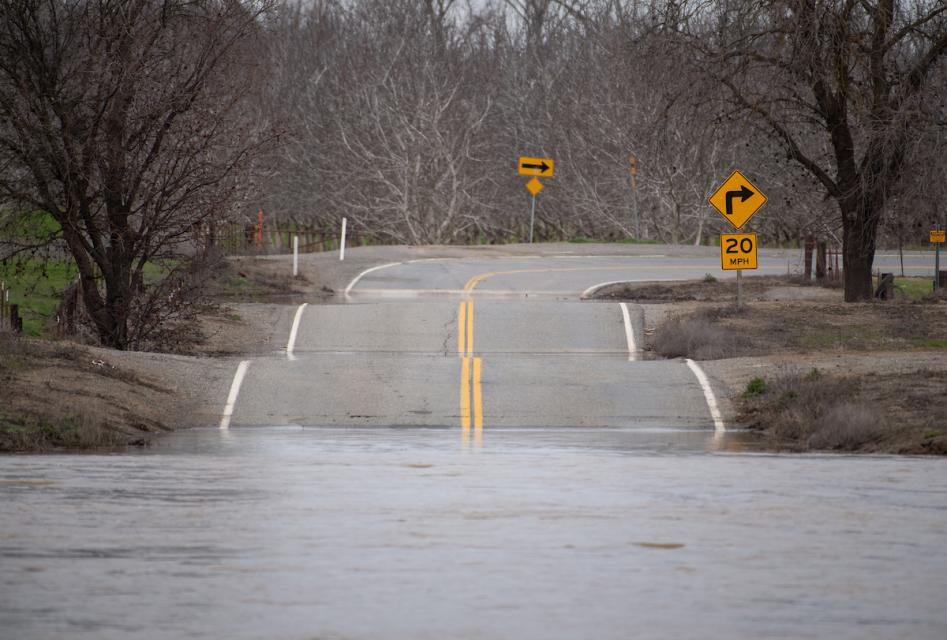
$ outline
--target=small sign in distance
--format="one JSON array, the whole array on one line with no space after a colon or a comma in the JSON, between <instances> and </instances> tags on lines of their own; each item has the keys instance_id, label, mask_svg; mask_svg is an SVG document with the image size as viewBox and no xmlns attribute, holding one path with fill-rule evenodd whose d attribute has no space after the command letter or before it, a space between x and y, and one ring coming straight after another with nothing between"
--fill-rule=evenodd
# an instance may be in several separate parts
<instances>
[{"instance_id":1,"label":"small sign in distance","mask_svg":"<svg viewBox=\"0 0 947 640\"><path fill-rule=\"evenodd\" d=\"M709 198L709 203L729 222L737 229L742 228L767 200L766 196L756 187L739 171L734 171L730 176Z\"/></svg>"},{"instance_id":2,"label":"small sign in distance","mask_svg":"<svg viewBox=\"0 0 947 640\"><path fill-rule=\"evenodd\" d=\"M554 160L550 158L519 157L518 171L519 175L537 176L546 177L552 177L554 173Z\"/></svg>"},{"instance_id":3,"label":"small sign in distance","mask_svg":"<svg viewBox=\"0 0 947 640\"><path fill-rule=\"evenodd\" d=\"M720 234L721 264L723 270L758 269L757 240L757 233L744 233L742 234Z\"/></svg>"},{"instance_id":4,"label":"small sign in distance","mask_svg":"<svg viewBox=\"0 0 947 640\"><path fill-rule=\"evenodd\" d=\"M947 231L941 230L931 230L929 233L930 243L939 244L945 243L947 240Z\"/></svg>"},{"instance_id":5,"label":"small sign in distance","mask_svg":"<svg viewBox=\"0 0 947 640\"><path fill-rule=\"evenodd\" d=\"M539 193L545 187L537 178L532 178L528 183L527 181L526 187L534 197Z\"/></svg>"}]
</instances>

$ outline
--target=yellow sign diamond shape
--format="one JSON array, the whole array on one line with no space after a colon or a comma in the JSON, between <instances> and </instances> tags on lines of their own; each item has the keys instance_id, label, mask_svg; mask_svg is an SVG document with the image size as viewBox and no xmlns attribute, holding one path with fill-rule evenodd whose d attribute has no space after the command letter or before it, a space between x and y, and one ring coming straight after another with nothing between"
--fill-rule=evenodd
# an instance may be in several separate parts
<instances>
[{"instance_id":1,"label":"yellow sign diamond shape","mask_svg":"<svg viewBox=\"0 0 947 640\"><path fill-rule=\"evenodd\" d=\"M709 199L710 204L727 220L737 229L742 228L767 200L766 196L756 187L739 171L734 171L730 176L714 193Z\"/></svg>"},{"instance_id":2,"label":"yellow sign diamond shape","mask_svg":"<svg viewBox=\"0 0 947 640\"><path fill-rule=\"evenodd\" d=\"M537 178L534 178L527 182L526 187L534 197L545 187Z\"/></svg>"}]
</instances>

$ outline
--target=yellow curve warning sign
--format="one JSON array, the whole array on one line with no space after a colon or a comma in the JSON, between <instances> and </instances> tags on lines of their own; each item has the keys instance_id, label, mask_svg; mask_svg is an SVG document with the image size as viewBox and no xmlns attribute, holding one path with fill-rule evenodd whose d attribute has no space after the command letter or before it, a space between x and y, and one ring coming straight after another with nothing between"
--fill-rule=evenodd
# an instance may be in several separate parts
<instances>
[{"instance_id":1,"label":"yellow curve warning sign","mask_svg":"<svg viewBox=\"0 0 947 640\"><path fill-rule=\"evenodd\" d=\"M727 220L737 229L742 228L767 200L766 196L756 187L739 171L734 171L731 175L713 194L709 199L710 204Z\"/></svg>"}]
</instances>

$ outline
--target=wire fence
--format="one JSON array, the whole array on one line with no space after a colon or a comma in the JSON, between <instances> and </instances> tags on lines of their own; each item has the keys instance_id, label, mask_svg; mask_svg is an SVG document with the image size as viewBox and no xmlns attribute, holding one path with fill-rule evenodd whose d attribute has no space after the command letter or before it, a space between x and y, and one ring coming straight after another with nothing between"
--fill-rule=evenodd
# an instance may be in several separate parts
<instances>
[{"instance_id":1,"label":"wire fence","mask_svg":"<svg viewBox=\"0 0 947 640\"><path fill-rule=\"evenodd\" d=\"M294 225L267 225L261 230L257 224L245 225L233 224L225 227L217 233L215 244L224 255L247 255L287 253L292 251L292 239L294 235L299 237L299 250L306 253L338 250L339 246L338 230L330 230L301 227ZM362 239L348 235L347 244L363 244Z\"/></svg>"}]
</instances>

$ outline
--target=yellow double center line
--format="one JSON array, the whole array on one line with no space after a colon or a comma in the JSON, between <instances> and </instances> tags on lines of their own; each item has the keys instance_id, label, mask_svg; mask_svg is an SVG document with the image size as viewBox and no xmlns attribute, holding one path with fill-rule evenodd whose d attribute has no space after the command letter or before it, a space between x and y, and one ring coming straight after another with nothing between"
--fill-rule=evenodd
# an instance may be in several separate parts
<instances>
[{"instance_id":1,"label":"yellow double center line","mask_svg":"<svg viewBox=\"0 0 947 640\"><path fill-rule=\"evenodd\" d=\"M480 444L482 440L483 420L481 376L482 365L480 357L475 357L473 348L474 342L474 304L471 299L460 303L458 313L458 353L461 359L460 411L463 442L468 444L470 436L471 424L473 425L476 443Z\"/></svg>"},{"instance_id":2,"label":"yellow double center line","mask_svg":"<svg viewBox=\"0 0 947 640\"><path fill-rule=\"evenodd\" d=\"M458 313L458 353L461 359L460 410L463 443L468 445L472 425L474 430L475 444L480 445L482 441L483 419L481 376L482 367L481 358L474 356L474 301L471 299L460 302ZM528 268L486 272L471 277L464 286L464 292L470 296L476 287L484 280L496 276L532 273L578 272L616 269L627 270L628 266L618 267L577 267L555 268Z\"/></svg>"}]
</instances>

